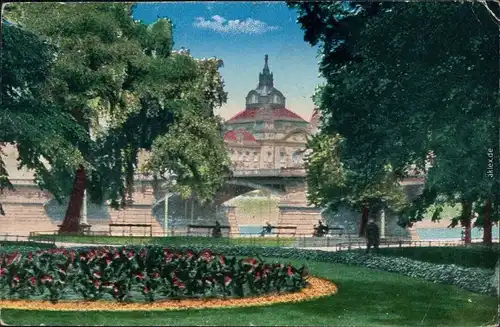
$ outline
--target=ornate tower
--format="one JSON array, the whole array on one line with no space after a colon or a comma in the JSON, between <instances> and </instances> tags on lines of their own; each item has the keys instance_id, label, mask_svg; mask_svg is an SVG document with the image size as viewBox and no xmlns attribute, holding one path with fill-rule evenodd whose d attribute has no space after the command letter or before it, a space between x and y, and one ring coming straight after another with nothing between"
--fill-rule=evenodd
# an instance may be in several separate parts
<instances>
[{"instance_id":1,"label":"ornate tower","mask_svg":"<svg viewBox=\"0 0 500 327\"><path fill-rule=\"evenodd\" d=\"M268 61L268 55L266 54L264 58L264 67L262 71L259 75L259 82L257 88L250 91L246 98L246 109L262 108L268 105L272 109L284 108L286 99L281 92L274 87L274 82L273 75L270 71Z\"/></svg>"}]
</instances>

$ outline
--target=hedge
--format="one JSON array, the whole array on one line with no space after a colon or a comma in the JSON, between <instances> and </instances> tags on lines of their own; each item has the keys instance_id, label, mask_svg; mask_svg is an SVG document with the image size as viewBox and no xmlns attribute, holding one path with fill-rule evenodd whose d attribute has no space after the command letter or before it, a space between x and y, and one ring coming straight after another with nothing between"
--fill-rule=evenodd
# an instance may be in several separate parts
<instances>
[{"instance_id":1,"label":"hedge","mask_svg":"<svg viewBox=\"0 0 500 327\"><path fill-rule=\"evenodd\" d=\"M474 247L470 248L460 246L462 247L412 247L390 248L382 248L379 250L381 255L395 257L404 257L415 260L432 263L441 264L453 264L465 267L477 267L490 269L494 269L500 254L497 248L482 248Z\"/></svg>"}]
</instances>

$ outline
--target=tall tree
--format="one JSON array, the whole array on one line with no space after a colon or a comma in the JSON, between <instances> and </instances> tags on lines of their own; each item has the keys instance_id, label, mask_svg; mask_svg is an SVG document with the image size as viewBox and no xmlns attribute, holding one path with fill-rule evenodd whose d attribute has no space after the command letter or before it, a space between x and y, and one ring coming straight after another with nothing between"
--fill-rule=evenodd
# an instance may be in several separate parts
<instances>
[{"instance_id":1,"label":"tall tree","mask_svg":"<svg viewBox=\"0 0 500 327\"><path fill-rule=\"evenodd\" d=\"M487 149L493 146L493 118L498 106L498 76L490 73L498 69L498 27L479 3L391 3L381 6L365 5L358 10L340 11L345 5L319 5L306 3L300 4L299 20L305 30L306 40L313 44L318 41L322 42L320 70L328 83L316 94L323 118L321 133L332 135L339 133L345 139L340 154L344 165L364 178L375 180L385 165L390 165L397 177L404 177L411 164L416 164L419 169L425 169L425 159L429 151L434 151L437 165L430 169L425 191L412 209L402 222L406 224L421 219L423 211L435 201L460 201L464 204L462 217L466 226L471 215L467 213L475 200L483 202L493 194L493 182L487 179ZM460 183L450 184L453 176L468 176ZM468 133L477 131L474 142L468 142ZM346 58L339 58L338 51L348 49ZM351 30L353 24L353 33L335 34L335 31ZM437 182L449 179L450 183ZM308 39L310 33L317 35ZM457 164L450 167L452 160Z\"/></svg>"},{"instance_id":2,"label":"tall tree","mask_svg":"<svg viewBox=\"0 0 500 327\"><path fill-rule=\"evenodd\" d=\"M166 19L161 19L149 26L131 19L132 4L61 4L47 3L15 5L8 14L27 28L45 37L58 47L58 56L52 78L46 89L46 96L56 103L63 103L74 118L88 131L92 130L96 140L92 147L81 149L93 163L89 171L81 167L88 179L87 183L73 183L77 187L72 193L84 194L80 191L87 185L92 201L99 202L109 199L114 207L127 203L127 193L131 193L134 173L137 168L137 156L140 150L151 150L152 163L146 166L151 174L160 175L165 171L170 171L177 175L177 188L184 190L184 195L193 191L202 199L208 199L220 186L225 175L228 159L224 149L218 118L213 116L213 109L226 101L222 78L217 71L222 63L218 60L197 61L187 53L172 53L172 23ZM61 169L53 166L51 173L56 177L43 185L66 196L69 192L68 182L75 174L60 174ZM78 219L78 209L81 196L77 196L74 203L70 203L64 222ZM170 142L182 145L184 149L175 149ZM199 142L206 135L207 141ZM158 157L169 160L160 161ZM87 14L81 15L83 9Z\"/></svg>"}]
</instances>

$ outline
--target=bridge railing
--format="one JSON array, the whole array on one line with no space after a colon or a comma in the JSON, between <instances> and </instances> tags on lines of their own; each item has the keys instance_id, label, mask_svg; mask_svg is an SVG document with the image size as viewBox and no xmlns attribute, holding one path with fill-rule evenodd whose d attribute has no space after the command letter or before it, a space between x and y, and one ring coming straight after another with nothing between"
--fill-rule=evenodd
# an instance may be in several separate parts
<instances>
[{"instance_id":1,"label":"bridge railing","mask_svg":"<svg viewBox=\"0 0 500 327\"><path fill-rule=\"evenodd\" d=\"M295 177L293 176L301 177L305 176L306 172L305 168L281 168L279 169L235 169L232 171L234 177L259 176L266 177Z\"/></svg>"}]
</instances>

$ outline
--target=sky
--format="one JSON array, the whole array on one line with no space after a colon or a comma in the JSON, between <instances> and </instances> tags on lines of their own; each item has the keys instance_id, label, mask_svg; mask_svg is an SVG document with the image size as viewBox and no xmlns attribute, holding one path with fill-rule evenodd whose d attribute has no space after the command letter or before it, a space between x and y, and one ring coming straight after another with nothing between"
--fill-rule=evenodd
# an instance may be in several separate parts
<instances>
[{"instance_id":1,"label":"sky","mask_svg":"<svg viewBox=\"0 0 500 327\"><path fill-rule=\"evenodd\" d=\"M169 18L174 23L174 50L178 50L182 47L189 49L192 56L199 58L217 57L223 60L224 66L220 71L225 82L225 89L228 94L228 101L217 113L227 120L245 108L245 98L248 92L258 85L258 76L264 65L264 55L269 54L269 67L274 76L274 86L286 96L286 107L309 121L314 105L312 99L316 86L322 83L318 70L318 49L303 41L304 32L296 22L297 16L296 11L288 8L284 2L206 2L184 2L138 3L133 11L133 18L147 24L154 22L157 18Z\"/></svg>"}]
</instances>

